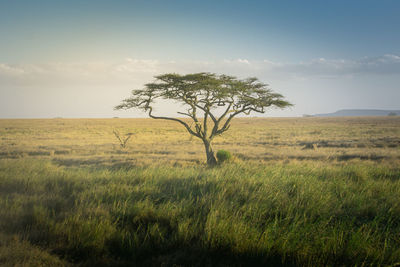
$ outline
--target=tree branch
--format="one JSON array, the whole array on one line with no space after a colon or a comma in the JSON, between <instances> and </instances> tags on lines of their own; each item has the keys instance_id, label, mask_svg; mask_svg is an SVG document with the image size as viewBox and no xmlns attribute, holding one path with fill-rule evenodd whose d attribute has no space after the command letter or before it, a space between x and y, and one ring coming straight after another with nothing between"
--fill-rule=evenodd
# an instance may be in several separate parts
<instances>
[{"instance_id":1,"label":"tree branch","mask_svg":"<svg viewBox=\"0 0 400 267\"><path fill-rule=\"evenodd\" d=\"M208 111L204 113L203 129L204 133L204 134L202 135L206 137L207 135L208 126L207 123L208 116L210 112Z\"/></svg>"},{"instance_id":2,"label":"tree branch","mask_svg":"<svg viewBox=\"0 0 400 267\"><path fill-rule=\"evenodd\" d=\"M230 109L232 106L232 102L230 102L228 106L221 116L217 119L214 119L214 126L211 133L209 138L212 139L216 134L218 130L219 124L225 116L229 113Z\"/></svg>"},{"instance_id":3,"label":"tree branch","mask_svg":"<svg viewBox=\"0 0 400 267\"><path fill-rule=\"evenodd\" d=\"M199 134L193 131L188 124L183 121L179 119L167 117L157 116L152 115L152 107L149 106L148 108L149 112L149 117L153 118L154 119L161 119L175 121L181 124L186 128L189 133L201 139L202 139L202 136Z\"/></svg>"},{"instance_id":4,"label":"tree branch","mask_svg":"<svg viewBox=\"0 0 400 267\"><path fill-rule=\"evenodd\" d=\"M217 120L214 115L210 112L209 113L210 118L213 120L214 124ZM207 112L205 108L197 104L195 104L196 107L200 109L204 112Z\"/></svg>"},{"instance_id":5,"label":"tree branch","mask_svg":"<svg viewBox=\"0 0 400 267\"><path fill-rule=\"evenodd\" d=\"M230 121L237 115L243 112L246 112L250 110L251 108L248 107L248 105L244 105L243 108L231 114L225 122L223 126L218 130L216 131L215 135L217 135L221 134L229 129L230 125Z\"/></svg>"}]
</instances>

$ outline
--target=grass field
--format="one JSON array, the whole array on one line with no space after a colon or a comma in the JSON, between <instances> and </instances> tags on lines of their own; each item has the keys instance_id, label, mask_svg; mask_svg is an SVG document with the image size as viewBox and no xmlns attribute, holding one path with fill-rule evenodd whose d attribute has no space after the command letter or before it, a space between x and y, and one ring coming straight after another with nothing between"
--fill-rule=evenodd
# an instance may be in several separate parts
<instances>
[{"instance_id":1,"label":"grass field","mask_svg":"<svg viewBox=\"0 0 400 267\"><path fill-rule=\"evenodd\" d=\"M234 156L233 161L213 168L206 168L202 143L188 135L180 125L169 122L146 119L82 119L0 120L0 265L39 266L221 266L292 265L315 266L370 265L395 266L400 264L400 118L396 117L370 118L238 118L228 132L214 141L214 150L223 149L231 151ZM121 148L113 133L116 128L121 134L134 133L126 148Z\"/></svg>"}]
</instances>

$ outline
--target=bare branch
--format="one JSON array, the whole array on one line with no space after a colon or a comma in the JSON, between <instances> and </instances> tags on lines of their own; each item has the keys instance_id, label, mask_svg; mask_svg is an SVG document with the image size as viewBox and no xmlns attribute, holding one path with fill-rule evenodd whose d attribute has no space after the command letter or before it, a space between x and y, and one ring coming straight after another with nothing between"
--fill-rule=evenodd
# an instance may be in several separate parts
<instances>
[{"instance_id":1,"label":"bare branch","mask_svg":"<svg viewBox=\"0 0 400 267\"><path fill-rule=\"evenodd\" d=\"M192 130L189 126L188 124L183 121L179 119L168 117L156 116L152 115L152 108L150 107L148 108L149 112L149 117L153 118L154 119L161 119L175 121L181 124L186 128L189 133L199 138L202 138L201 135L200 135Z\"/></svg>"},{"instance_id":2,"label":"bare branch","mask_svg":"<svg viewBox=\"0 0 400 267\"><path fill-rule=\"evenodd\" d=\"M225 122L223 126L221 128L216 131L215 135L219 135L226 131L230 128L230 123L233 118L237 115L241 113L248 112L246 111L251 110L246 106L245 106L240 110L238 110L231 114Z\"/></svg>"}]
</instances>

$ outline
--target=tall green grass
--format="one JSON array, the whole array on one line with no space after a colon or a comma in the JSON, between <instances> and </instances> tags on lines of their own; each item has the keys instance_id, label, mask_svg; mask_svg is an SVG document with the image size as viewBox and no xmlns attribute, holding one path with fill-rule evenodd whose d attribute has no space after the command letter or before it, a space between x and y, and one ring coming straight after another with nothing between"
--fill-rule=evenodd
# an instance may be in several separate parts
<instances>
[{"instance_id":1,"label":"tall green grass","mask_svg":"<svg viewBox=\"0 0 400 267\"><path fill-rule=\"evenodd\" d=\"M19 264L44 266L77 264L86 266L165 265L203 266L210 265L307 265L311 266L358 265L393 265L400 262L400 170L394 167L371 165L367 163L332 165L306 162L298 163L263 165L252 162L227 163L216 168L164 166L105 168L60 167L47 160L29 159L10 160L0 160L0 233L3 237L0 243L0 263L12 265ZM29 254L17 253L26 250Z\"/></svg>"}]
</instances>

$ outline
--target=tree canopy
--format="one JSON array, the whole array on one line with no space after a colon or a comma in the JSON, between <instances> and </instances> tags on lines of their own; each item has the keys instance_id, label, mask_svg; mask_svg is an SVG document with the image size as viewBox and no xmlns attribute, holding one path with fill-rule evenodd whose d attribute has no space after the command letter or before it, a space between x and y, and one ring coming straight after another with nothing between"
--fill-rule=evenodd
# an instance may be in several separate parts
<instances>
[{"instance_id":1,"label":"tree canopy","mask_svg":"<svg viewBox=\"0 0 400 267\"><path fill-rule=\"evenodd\" d=\"M229 129L231 121L234 117L240 114L248 115L252 112L259 113L265 113L268 107L284 108L292 105L284 99L282 95L272 91L267 84L261 82L254 77L241 80L231 76L203 72L199 73L183 75L173 73L155 76L155 82L145 84L144 89L132 90L132 96L126 99L114 109L124 109L137 108L147 112L150 117L154 119L161 119L175 121L183 125L189 133L201 139L205 145L207 157L207 163L211 165L215 164L216 162L211 146L211 142L215 136L220 135ZM174 100L185 105L185 112L178 111L179 117L184 116L190 118L194 123L191 124L180 118L160 116L153 114L154 106L158 99Z\"/></svg>"}]
</instances>

